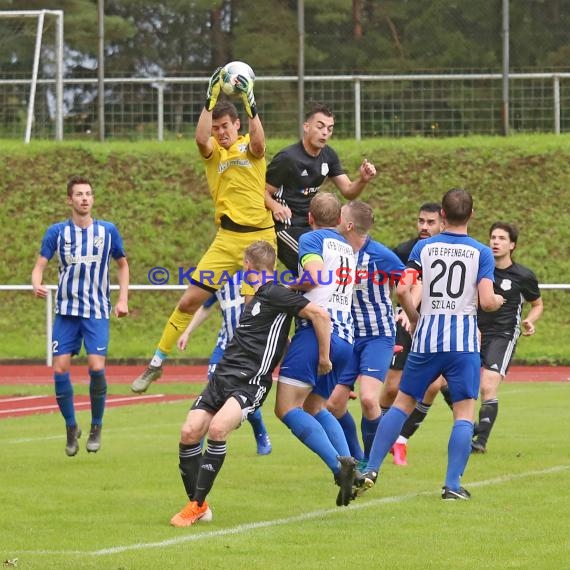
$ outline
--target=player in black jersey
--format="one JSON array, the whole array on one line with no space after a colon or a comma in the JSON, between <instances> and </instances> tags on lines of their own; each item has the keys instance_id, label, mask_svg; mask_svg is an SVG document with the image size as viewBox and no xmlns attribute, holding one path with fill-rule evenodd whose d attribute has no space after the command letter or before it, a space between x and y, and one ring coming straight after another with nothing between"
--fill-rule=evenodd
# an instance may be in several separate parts
<instances>
[{"instance_id":1,"label":"player in black jersey","mask_svg":"<svg viewBox=\"0 0 570 570\"><path fill-rule=\"evenodd\" d=\"M319 349L319 374L327 374L332 368L329 356L331 322L328 312L299 293L274 282L275 251L269 242L259 241L250 245L244 252L245 277L255 290L255 295L245 307L234 335L207 386L194 403L182 427L179 448L179 468L189 502L181 511L172 517L171 524L177 527L189 526L200 520L211 520L212 514L205 499L212 487L225 459L229 434L240 426L250 413L262 405L272 385L272 372L282 356L287 343L292 317L297 316L311 320L316 333ZM207 433L207 447L203 453L201 442Z\"/></svg>"},{"instance_id":2,"label":"player in black jersey","mask_svg":"<svg viewBox=\"0 0 570 570\"><path fill-rule=\"evenodd\" d=\"M513 225L498 221L490 227L490 245L495 259L494 290L507 300L497 312L489 313L479 310L478 317L478 327L482 335L481 346L481 404L478 421L472 444L472 453L485 453L488 440L498 413L498 389L508 370L521 330L523 336L533 335L535 331L535 324L542 314L543 306L537 279L531 270L513 261L512 256L517 244L518 231ZM521 316L524 302L529 302L531 307L524 321Z\"/></svg>"},{"instance_id":3,"label":"player in black jersey","mask_svg":"<svg viewBox=\"0 0 570 570\"><path fill-rule=\"evenodd\" d=\"M331 179L344 198L351 200L358 198L365 186L376 174L375 166L364 159L360 167L358 179L351 181L342 168L338 155L327 143L333 133L334 125L334 115L325 105L315 105L307 115L303 127L303 136L300 141L278 152L267 167L266 180L266 206L273 214L277 235L278 257L287 268L296 274L298 270L298 242L301 235L311 230L308 219L309 205L312 198L320 189L327 178Z\"/></svg>"}]
</instances>

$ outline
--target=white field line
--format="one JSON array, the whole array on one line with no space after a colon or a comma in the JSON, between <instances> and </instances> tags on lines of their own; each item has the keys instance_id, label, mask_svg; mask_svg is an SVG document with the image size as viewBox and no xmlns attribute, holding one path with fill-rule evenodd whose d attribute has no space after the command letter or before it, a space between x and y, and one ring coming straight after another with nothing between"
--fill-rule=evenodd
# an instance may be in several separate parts
<instances>
[{"instance_id":1,"label":"white field line","mask_svg":"<svg viewBox=\"0 0 570 570\"><path fill-rule=\"evenodd\" d=\"M295 516L259 522L244 524L229 528L195 534L189 534L157 542L141 543L112 547L91 551L65 550L22 550L12 551L10 555L45 555L56 556L70 555L102 557L124 552L169 547L191 542L197 542L223 536L239 535L254 530L297 523L345 513L349 511L343 508L337 508L309 512ZM547 469L530 471L517 474L510 474L476 482L469 483L468 488L475 488L499 484L530 477L554 474L570 470L570 465L558 465ZM434 490L381 498L362 503L356 502L347 508L351 510L358 510L376 507L383 504L396 503L424 496L434 496Z\"/></svg>"},{"instance_id":2,"label":"white field line","mask_svg":"<svg viewBox=\"0 0 570 570\"><path fill-rule=\"evenodd\" d=\"M162 394L153 394L149 395L141 395L118 398L108 398L106 405L110 407L115 403L128 402L146 400L157 400L165 396ZM45 410L57 410L59 409L57 404L49 404L49 405L18 408L13 408L6 410L0 410L0 416L4 414L5 415L16 413L29 412ZM91 404L88 400L86 401L79 401L74 404L76 409L89 408ZM9 401L10 400L0 400L0 404L1 402Z\"/></svg>"}]
</instances>

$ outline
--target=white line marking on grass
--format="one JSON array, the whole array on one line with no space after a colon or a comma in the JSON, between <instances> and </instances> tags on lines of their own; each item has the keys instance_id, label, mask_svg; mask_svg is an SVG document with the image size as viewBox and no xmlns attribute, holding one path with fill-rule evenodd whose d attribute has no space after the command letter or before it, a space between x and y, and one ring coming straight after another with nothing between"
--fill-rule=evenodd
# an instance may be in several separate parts
<instances>
[{"instance_id":1,"label":"white line marking on grass","mask_svg":"<svg viewBox=\"0 0 570 570\"><path fill-rule=\"evenodd\" d=\"M142 543L107 548L91 551L64 550L60 551L48 550L15 550L12 554L45 555L89 555L97 557L111 555L129 551L168 547L191 542L196 542L222 536L228 536L240 534L253 530L301 522L320 518L330 515L336 515L349 511L339 507L332 509L314 511L291 517L245 524L230 528L181 536L156 542ZM570 465L559 465L546 469L501 476L477 482L468 483L469 488L487 486L529 477L553 474L569 470ZM352 504L348 509L353 510L365 509L388 503L396 503L419 497L436 495L434 490L381 498L361 503Z\"/></svg>"}]
</instances>

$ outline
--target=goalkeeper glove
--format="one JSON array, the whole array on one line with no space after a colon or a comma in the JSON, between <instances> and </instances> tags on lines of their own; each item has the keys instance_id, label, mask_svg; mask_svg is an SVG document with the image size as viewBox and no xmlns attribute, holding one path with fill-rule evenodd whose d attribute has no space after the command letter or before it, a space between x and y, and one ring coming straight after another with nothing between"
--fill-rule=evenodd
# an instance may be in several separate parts
<instances>
[{"instance_id":1,"label":"goalkeeper glove","mask_svg":"<svg viewBox=\"0 0 570 570\"><path fill-rule=\"evenodd\" d=\"M236 78L235 88L241 95L245 108L247 114L250 118L254 118L257 114L256 104L253 89L253 81L249 78L243 75L237 75Z\"/></svg>"},{"instance_id":2,"label":"goalkeeper glove","mask_svg":"<svg viewBox=\"0 0 570 570\"><path fill-rule=\"evenodd\" d=\"M221 87L220 75L223 67L218 67L214 72L211 77L209 81L207 92L206 96L205 107L207 111L212 111L216 104L218 97L220 93Z\"/></svg>"}]
</instances>

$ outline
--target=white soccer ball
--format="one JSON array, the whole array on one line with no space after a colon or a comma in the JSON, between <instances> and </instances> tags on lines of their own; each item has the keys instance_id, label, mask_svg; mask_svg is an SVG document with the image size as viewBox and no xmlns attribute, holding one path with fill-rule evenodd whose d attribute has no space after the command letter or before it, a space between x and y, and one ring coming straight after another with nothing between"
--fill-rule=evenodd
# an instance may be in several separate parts
<instances>
[{"instance_id":1,"label":"white soccer ball","mask_svg":"<svg viewBox=\"0 0 570 570\"><path fill-rule=\"evenodd\" d=\"M222 91L229 96L237 94L235 86L237 76L240 75L248 77L253 81L255 81L255 75L251 67L246 63L239 61L234 61L225 65L222 69L220 76Z\"/></svg>"}]
</instances>

